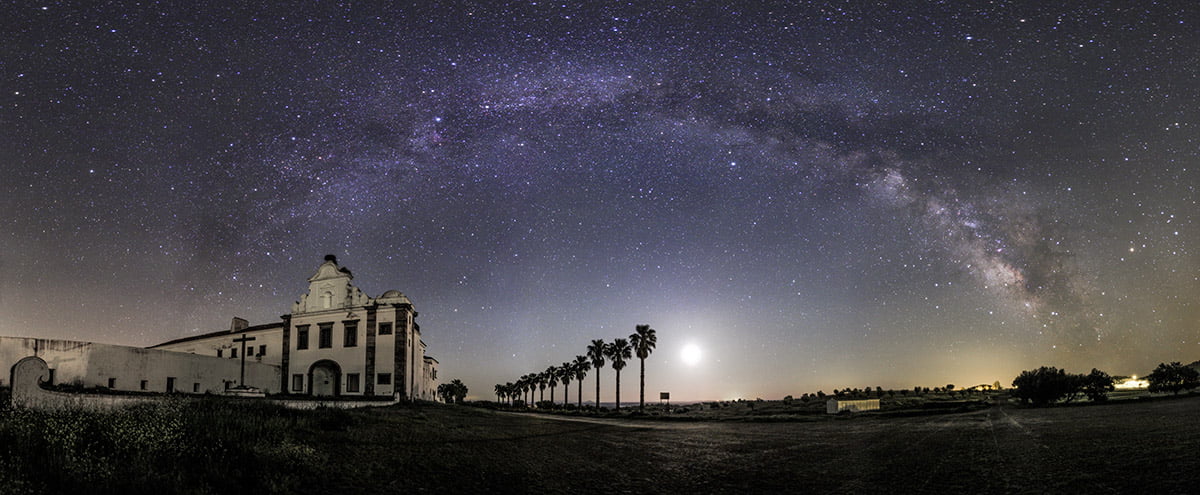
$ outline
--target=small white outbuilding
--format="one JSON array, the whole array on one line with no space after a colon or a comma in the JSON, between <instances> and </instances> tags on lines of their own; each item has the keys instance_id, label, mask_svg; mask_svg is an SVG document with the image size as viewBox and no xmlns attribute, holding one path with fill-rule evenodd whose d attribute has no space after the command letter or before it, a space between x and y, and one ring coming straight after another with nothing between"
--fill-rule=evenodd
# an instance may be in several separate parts
<instances>
[{"instance_id":1,"label":"small white outbuilding","mask_svg":"<svg viewBox=\"0 0 1200 495\"><path fill-rule=\"evenodd\" d=\"M879 399L861 399L857 400L835 399L829 399L826 404L826 412L829 414L836 414L845 411L858 412L876 410L880 410L880 403Z\"/></svg>"}]
</instances>

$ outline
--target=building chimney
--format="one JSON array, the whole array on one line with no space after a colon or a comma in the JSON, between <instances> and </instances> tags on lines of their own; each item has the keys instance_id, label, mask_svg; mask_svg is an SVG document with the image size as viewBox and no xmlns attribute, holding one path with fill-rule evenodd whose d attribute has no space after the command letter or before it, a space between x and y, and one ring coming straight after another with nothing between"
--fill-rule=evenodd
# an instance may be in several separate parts
<instances>
[{"instance_id":1,"label":"building chimney","mask_svg":"<svg viewBox=\"0 0 1200 495\"><path fill-rule=\"evenodd\" d=\"M240 332L248 328L248 321L242 318L234 317L231 324L230 331L232 333Z\"/></svg>"}]
</instances>

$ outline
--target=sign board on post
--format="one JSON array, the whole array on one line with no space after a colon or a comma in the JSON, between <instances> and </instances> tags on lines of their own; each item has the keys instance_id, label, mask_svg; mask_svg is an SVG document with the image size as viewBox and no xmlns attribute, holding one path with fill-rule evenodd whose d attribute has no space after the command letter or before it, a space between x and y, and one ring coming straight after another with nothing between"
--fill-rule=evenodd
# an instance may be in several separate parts
<instances>
[{"instance_id":1,"label":"sign board on post","mask_svg":"<svg viewBox=\"0 0 1200 495\"><path fill-rule=\"evenodd\" d=\"M665 401L669 406L670 393L668 392L660 392L660 402L661 402Z\"/></svg>"}]
</instances>

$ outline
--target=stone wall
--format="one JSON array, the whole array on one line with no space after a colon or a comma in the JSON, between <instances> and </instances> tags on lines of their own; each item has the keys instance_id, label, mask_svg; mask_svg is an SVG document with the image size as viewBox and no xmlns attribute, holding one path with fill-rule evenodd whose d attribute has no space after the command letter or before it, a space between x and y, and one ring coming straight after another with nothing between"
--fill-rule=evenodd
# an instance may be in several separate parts
<instances>
[{"instance_id":1,"label":"stone wall","mask_svg":"<svg viewBox=\"0 0 1200 495\"><path fill-rule=\"evenodd\" d=\"M20 360L12 366L9 376L11 406L43 410L76 409L108 410L141 403L163 400L169 396L164 394L144 395L120 395L89 393L71 393L46 390L41 386L49 379L49 368L46 362L39 357L29 356ZM333 400L275 399L242 399L246 400L266 400L293 409L337 408L342 409L364 407L394 405L396 401Z\"/></svg>"},{"instance_id":2,"label":"stone wall","mask_svg":"<svg viewBox=\"0 0 1200 495\"><path fill-rule=\"evenodd\" d=\"M241 360L133 347L63 340L11 337L0 337L0 386L7 385L7 371L21 359L32 356L42 359L48 366L46 383L76 385L81 387L140 392L221 393L230 385L238 385ZM247 361L245 365L246 384L270 393L279 392L280 371L278 366Z\"/></svg>"}]
</instances>

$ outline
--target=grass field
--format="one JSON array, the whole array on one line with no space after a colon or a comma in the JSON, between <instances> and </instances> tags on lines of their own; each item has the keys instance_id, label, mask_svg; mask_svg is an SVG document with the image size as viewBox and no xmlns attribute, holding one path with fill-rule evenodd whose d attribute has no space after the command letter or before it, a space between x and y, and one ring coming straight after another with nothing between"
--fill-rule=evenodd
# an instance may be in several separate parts
<instances>
[{"instance_id":1,"label":"grass field","mask_svg":"<svg viewBox=\"0 0 1200 495\"><path fill-rule=\"evenodd\" d=\"M255 491L274 493L519 492L541 493L880 492L1072 493L1191 492L1200 480L1200 397L1127 402L1105 405L1035 409L996 407L970 412L901 417L832 417L798 422L652 421L558 417L490 411L457 406L423 405L351 411L293 411L245 402L181 401L117 413L43 413L11 410L0 413L0 492L227 493Z\"/></svg>"}]
</instances>

